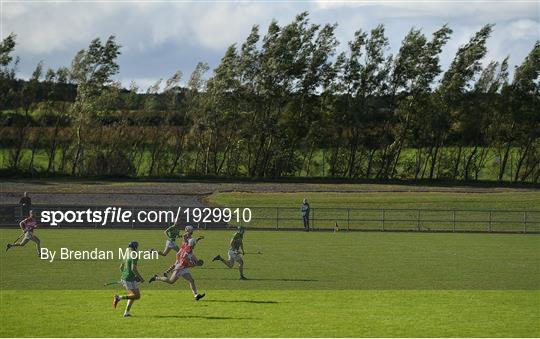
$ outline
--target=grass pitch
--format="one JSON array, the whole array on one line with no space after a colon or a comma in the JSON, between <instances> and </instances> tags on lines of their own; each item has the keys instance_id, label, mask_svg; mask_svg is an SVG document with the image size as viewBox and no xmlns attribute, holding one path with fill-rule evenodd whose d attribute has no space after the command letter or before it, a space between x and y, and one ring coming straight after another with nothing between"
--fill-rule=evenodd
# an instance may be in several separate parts
<instances>
[{"instance_id":1,"label":"grass pitch","mask_svg":"<svg viewBox=\"0 0 540 339\"><path fill-rule=\"evenodd\" d=\"M413 186L410 192L403 191L404 186L396 186L396 191L348 192L262 192L220 192L212 194L208 199L210 203L231 206L291 207L299 209L303 198L308 198L309 202L313 208L321 207L326 208L399 208L422 209L474 209L478 210L493 209L521 210L526 209L538 209L540 205L540 190L528 191L505 191L489 193L484 193L460 191L448 192L415 192Z\"/></svg>"},{"instance_id":2,"label":"grass pitch","mask_svg":"<svg viewBox=\"0 0 540 339\"><path fill-rule=\"evenodd\" d=\"M51 264L35 258L33 245L0 253L1 336L74 337L179 337L303 337L410 337L479 336L540 337L540 237L533 235L402 233L316 233L248 231L245 237L246 252L254 253L245 255L247 281L238 281L238 272L210 260L217 253L226 254L230 231L198 232L206 237L196 248L197 255L205 260L205 266L191 270L200 290L207 293L207 298L195 303L186 283L180 280L175 286L142 284L142 299L132 308L133 318L121 318L122 308L114 311L110 305L112 294L123 291L120 285L102 286L106 282L119 277L118 260L100 261L57 260ZM73 249L118 249L131 240L138 240L143 248L162 248L165 238L160 230L37 230L44 246L57 251L61 246ZM170 253L165 259L140 261L140 271L146 277L161 272L174 260ZM1 244L17 238L17 230L0 230ZM32 322L21 321L21 315Z\"/></svg>"},{"instance_id":3,"label":"grass pitch","mask_svg":"<svg viewBox=\"0 0 540 339\"><path fill-rule=\"evenodd\" d=\"M278 192L220 192L210 195L207 199L210 204L229 207L250 207L255 221L248 225L252 227L293 228L303 228L300 212L300 205L303 198L308 198L312 210L311 217L317 218L310 225L320 229L332 229L335 222L343 229L386 230L436 230L522 232L540 232L540 191L529 191L515 192L507 191L488 193L454 192L388 192L301 192L292 193ZM384 209L385 223L381 224Z\"/></svg>"},{"instance_id":4,"label":"grass pitch","mask_svg":"<svg viewBox=\"0 0 540 339\"><path fill-rule=\"evenodd\" d=\"M2 313L2 336L67 337L248 337L256 336L279 337L409 337L535 337L539 336L538 321L539 292L535 291L372 291L365 290L345 291L278 291L274 290L252 291L211 291L205 299L199 303L193 302L186 291L179 291L177 286L174 291L143 291L143 298L134 305L132 318L122 319L120 310L114 311L110 308L110 292L100 291L3 291L2 308L10 311ZM20 320L22 314L32 319L31 325Z\"/></svg>"}]
</instances>

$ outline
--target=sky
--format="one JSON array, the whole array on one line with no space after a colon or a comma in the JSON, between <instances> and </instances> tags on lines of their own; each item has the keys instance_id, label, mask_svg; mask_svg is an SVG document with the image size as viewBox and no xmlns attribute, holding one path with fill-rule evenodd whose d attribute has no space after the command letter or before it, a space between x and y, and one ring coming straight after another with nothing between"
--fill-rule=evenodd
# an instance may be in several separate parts
<instances>
[{"instance_id":1,"label":"sky","mask_svg":"<svg viewBox=\"0 0 540 339\"><path fill-rule=\"evenodd\" d=\"M254 24L260 25L262 35L274 18L281 26L291 22L298 13L308 10L311 22L316 24L337 23L338 52L346 49L348 41L352 39L356 30L368 31L380 24L384 24L390 43L390 53L396 54L405 35L412 27L419 28L428 36L447 22L454 31L441 56L443 70L450 64L458 48L486 23L496 24L487 45L489 49L483 64L493 60L499 61L510 55L511 68L521 63L540 36L540 1L440 1L402 1L398 0L368 1L282 1L276 0L254 1L234 1L212 0L198 1L150 0L146 1L100 0L92 1L0 0L0 39L15 32L17 44L15 54L19 57L18 76L27 79L39 61L43 61L45 68L56 68L69 65L77 51L88 46L89 42L96 37L106 40L108 36L115 35L122 46L119 58L120 72L114 77L127 87L134 80L143 91L160 78L166 79L178 70L183 72L185 81L199 61L207 62L212 69L216 67L228 46L235 43L241 45Z\"/></svg>"}]
</instances>

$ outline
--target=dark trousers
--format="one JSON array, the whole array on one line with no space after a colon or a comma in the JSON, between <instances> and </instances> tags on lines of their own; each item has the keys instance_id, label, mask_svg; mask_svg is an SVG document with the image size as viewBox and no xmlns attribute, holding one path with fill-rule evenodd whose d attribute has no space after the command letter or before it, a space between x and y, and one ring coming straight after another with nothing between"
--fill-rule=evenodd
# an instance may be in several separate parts
<instances>
[{"instance_id":1,"label":"dark trousers","mask_svg":"<svg viewBox=\"0 0 540 339\"><path fill-rule=\"evenodd\" d=\"M21 208L22 212L21 210L22 214L22 218L23 217L25 218L29 216L30 211L30 207L28 206L24 206Z\"/></svg>"},{"instance_id":2,"label":"dark trousers","mask_svg":"<svg viewBox=\"0 0 540 339\"><path fill-rule=\"evenodd\" d=\"M305 215L304 217L303 215L303 219L304 229L307 231L309 231L309 215Z\"/></svg>"}]
</instances>

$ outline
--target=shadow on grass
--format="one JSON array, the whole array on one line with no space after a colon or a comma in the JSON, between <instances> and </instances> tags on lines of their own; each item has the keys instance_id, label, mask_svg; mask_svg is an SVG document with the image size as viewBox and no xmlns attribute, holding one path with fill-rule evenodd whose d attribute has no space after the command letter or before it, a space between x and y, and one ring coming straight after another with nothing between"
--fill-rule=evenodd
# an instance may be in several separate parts
<instances>
[{"instance_id":1,"label":"shadow on grass","mask_svg":"<svg viewBox=\"0 0 540 339\"><path fill-rule=\"evenodd\" d=\"M151 316L151 318L161 318L165 319L169 318L184 319L196 319L217 320L248 320L257 319L259 318L245 317L236 317L214 316L201 316L191 315L193 316L187 315L157 315L155 316Z\"/></svg>"},{"instance_id":2,"label":"shadow on grass","mask_svg":"<svg viewBox=\"0 0 540 339\"><path fill-rule=\"evenodd\" d=\"M255 300L206 300L203 302L208 303L206 302L223 303L241 303L260 304L277 304L280 302L275 301Z\"/></svg>"},{"instance_id":3,"label":"shadow on grass","mask_svg":"<svg viewBox=\"0 0 540 339\"><path fill-rule=\"evenodd\" d=\"M279 278L248 278L247 281L275 281L294 282L317 282L320 280L311 279L307 279ZM229 278L226 278L222 279L219 280L240 280L238 279Z\"/></svg>"}]
</instances>

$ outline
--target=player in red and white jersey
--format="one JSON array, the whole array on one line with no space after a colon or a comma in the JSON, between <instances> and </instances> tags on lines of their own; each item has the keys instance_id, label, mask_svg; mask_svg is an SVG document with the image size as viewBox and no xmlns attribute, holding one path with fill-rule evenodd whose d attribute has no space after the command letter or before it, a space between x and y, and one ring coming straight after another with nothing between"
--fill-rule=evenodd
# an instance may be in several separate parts
<instances>
[{"instance_id":1,"label":"player in red and white jersey","mask_svg":"<svg viewBox=\"0 0 540 339\"><path fill-rule=\"evenodd\" d=\"M182 236L182 244L187 244L189 240L190 238L191 240L194 230L193 226L189 226L189 225L185 227L185 231L183 235Z\"/></svg>"},{"instance_id":2,"label":"player in red and white jersey","mask_svg":"<svg viewBox=\"0 0 540 339\"><path fill-rule=\"evenodd\" d=\"M170 284L174 284L180 276L187 280L194 295L196 301L204 297L205 293L199 294L196 287L195 282L189 271L190 267L202 266L204 262L196 257L193 251L198 239L189 239L185 244L184 242L176 255L176 260L172 270L172 274L168 277L155 275L149 279L149 283L156 281L161 281Z\"/></svg>"},{"instance_id":3,"label":"player in red and white jersey","mask_svg":"<svg viewBox=\"0 0 540 339\"><path fill-rule=\"evenodd\" d=\"M37 228L37 220L35 219L33 211L30 211L28 217L22 221L21 221L19 225L24 234L24 236L19 243L7 244L6 251L13 247L25 246L30 240L36 243L37 255L40 256L41 251L40 242L39 238L33 234L34 229Z\"/></svg>"},{"instance_id":4,"label":"player in red and white jersey","mask_svg":"<svg viewBox=\"0 0 540 339\"><path fill-rule=\"evenodd\" d=\"M190 239L192 239L193 234L194 230L193 226L187 226L185 227L185 231L182 236L182 240L181 247L178 251L177 254L179 253L183 245L188 244L188 243ZM163 275L166 279L170 273L174 270L176 264L172 264L163 274ZM204 236L199 236L201 237L197 237L196 242L200 240L204 239Z\"/></svg>"}]
</instances>

